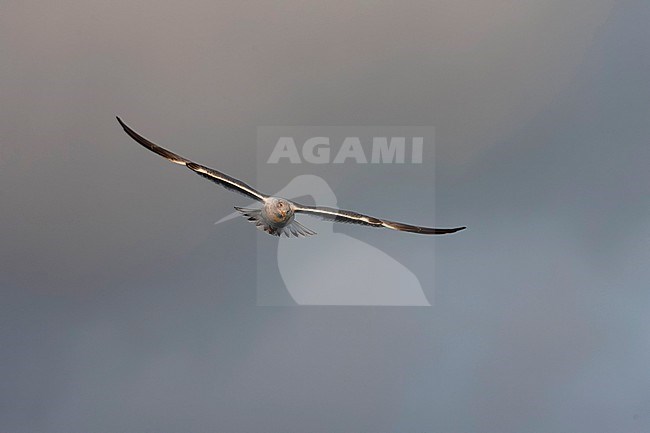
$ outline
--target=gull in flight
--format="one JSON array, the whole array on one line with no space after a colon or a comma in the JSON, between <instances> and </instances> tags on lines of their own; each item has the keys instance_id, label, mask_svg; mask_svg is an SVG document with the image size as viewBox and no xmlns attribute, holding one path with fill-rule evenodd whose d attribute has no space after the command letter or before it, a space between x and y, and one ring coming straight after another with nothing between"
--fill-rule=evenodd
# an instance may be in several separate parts
<instances>
[{"instance_id":1,"label":"gull in flight","mask_svg":"<svg viewBox=\"0 0 650 433\"><path fill-rule=\"evenodd\" d=\"M378 218L355 212L327 207L302 205L296 202L279 197L274 197L261 193L245 183L217 170L196 163L159 146L137 133L117 117L119 123L127 134L142 146L174 163L185 166L197 174L227 189L237 192L262 203L262 208L256 209L234 207L239 212L259 229L273 236L302 237L317 234L295 220L295 214L304 214L335 222L349 223L378 228L386 228L399 231L431 235L450 234L464 229L467 227L445 228L434 228L411 225Z\"/></svg>"}]
</instances>

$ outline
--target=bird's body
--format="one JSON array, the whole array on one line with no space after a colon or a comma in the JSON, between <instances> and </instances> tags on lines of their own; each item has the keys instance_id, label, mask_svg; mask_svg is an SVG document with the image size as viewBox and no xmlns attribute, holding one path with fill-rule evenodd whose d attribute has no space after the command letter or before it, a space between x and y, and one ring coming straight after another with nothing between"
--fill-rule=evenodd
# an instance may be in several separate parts
<instances>
[{"instance_id":1,"label":"bird's body","mask_svg":"<svg viewBox=\"0 0 650 433\"><path fill-rule=\"evenodd\" d=\"M118 117L117 120L128 135L144 147L174 163L185 166L199 175L228 189L237 192L262 203L262 208L256 209L234 207L238 211L258 228L274 236L291 236L302 237L317 234L295 220L295 215L301 213L336 222L342 222L375 227L382 227L400 231L423 234L450 234L466 228L460 227L445 229L416 226L373 217L355 212L326 207L302 205L298 203L284 198L271 196L261 193L245 183L218 171L191 161L157 145L135 132Z\"/></svg>"},{"instance_id":2,"label":"bird's body","mask_svg":"<svg viewBox=\"0 0 650 433\"><path fill-rule=\"evenodd\" d=\"M295 213L296 207L294 203L288 200L282 198L269 196L264 202L262 208L258 209L235 207L243 216L256 225L256 227L272 235L279 236L283 234L289 237L292 235L297 237L314 235L316 233L310 230L295 220Z\"/></svg>"}]
</instances>

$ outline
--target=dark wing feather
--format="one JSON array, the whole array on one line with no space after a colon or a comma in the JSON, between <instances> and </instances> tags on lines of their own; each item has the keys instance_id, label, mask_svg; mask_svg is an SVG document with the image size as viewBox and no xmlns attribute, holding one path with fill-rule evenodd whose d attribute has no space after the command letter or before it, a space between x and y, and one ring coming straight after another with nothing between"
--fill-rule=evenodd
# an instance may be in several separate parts
<instances>
[{"instance_id":1,"label":"dark wing feather","mask_svg":"<svg viewBox=\"0 0 650 433\"><path fill-rule=\"evenodd\" d=\"M232 191L238 192L258 201L264 201L267 196L257 191L245 183L223 173L196 163L159 146L139 134L133 130L118 117L116 118L126 133L137 142L146 148L174 163L187 166L191 170L203 177L211 181Z\"/></svg>"},{"instance_id":2,"label":"dark wing feather","mask_svg":"<svg viewBox=\"0 0 650 433\"><path fill-rule=\"evenodd\" d=\"M325 207L311 206L307 206L294 203L296 213L302 213L318 217L336 222L350 223L374 227L382 227L400 231L422 234L436 235L453 233L464 229L467 227L445 228L433 228L417 226L385 220L351 211L337 209Z\"/></svg>"}]
</instances>

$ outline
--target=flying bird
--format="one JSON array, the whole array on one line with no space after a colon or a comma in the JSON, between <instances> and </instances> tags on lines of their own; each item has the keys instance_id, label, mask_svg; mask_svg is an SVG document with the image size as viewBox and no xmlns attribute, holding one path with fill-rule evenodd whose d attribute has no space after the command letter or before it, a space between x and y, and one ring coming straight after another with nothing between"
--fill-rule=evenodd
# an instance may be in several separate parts
<instances>
[{"instance_id":1,"label":"flying bird","mask_svg":"<svg viewBox=\"0 0 650 433\"><path fill-rule=\"evenodd\" d=\"M302 205L296 202L279 197L270 196L260 192L243 182L219 171L196 163L161 147L137 133L117 116L117 120L127 134L142 146L174 163L185 166L197 174L229 190L237 192L262 203L262 207L257 209L234 207L239 212L259 229L273 236L305 237L317 234L295 220L295 214L304 214L335 222L349 223L372 227L383 228L412 233L432 235L449 234L465 229L467 227L445 228L432 228L406 224L378 218L351 211L327 207Z\"/></svg>"}]
</instances>

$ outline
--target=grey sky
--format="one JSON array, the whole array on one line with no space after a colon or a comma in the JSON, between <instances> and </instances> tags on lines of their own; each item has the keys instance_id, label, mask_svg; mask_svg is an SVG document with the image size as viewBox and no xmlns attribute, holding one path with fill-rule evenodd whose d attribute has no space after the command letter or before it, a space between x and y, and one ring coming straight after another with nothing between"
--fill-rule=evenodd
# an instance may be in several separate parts
<instances>
[{"instance_id":1,"label":"grey sky","mask_svg":"<svg viewBox=\"0 0 650 433\"><path fill-rule=\"evenodd\" d=\"M253 432L431 431L436 432L636 432L650 429L649 258L650 173L649 4L641 0L364 2L126 2L6 1L0 5L0 349L0 430L11 432ZM412 251L436 247L435 301L433 308L256 307L255 273L248 268L260 233L243 221L212 225L244 200L144 151L125 136L113 118L117 114L150 137L188 157L254 183L257 127L261 125L433 125L436 129L436 221L469 226L466 232L438 239L404 235L376 240L378 245ZM336 190L339 205L353 202L364 190ZM340 229L360 237L381 237L381 233Z\"/></svg>"}]
</instances>

